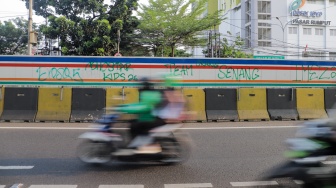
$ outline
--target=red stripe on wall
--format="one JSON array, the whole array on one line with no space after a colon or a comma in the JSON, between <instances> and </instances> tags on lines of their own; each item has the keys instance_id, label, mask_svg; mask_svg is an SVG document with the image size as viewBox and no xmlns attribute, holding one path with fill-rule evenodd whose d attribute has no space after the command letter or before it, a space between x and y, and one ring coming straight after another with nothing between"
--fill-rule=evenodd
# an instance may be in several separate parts
<instances>
[{"instance_id":1,"label":"red stripe on wall","mask_svg":"<svg viewBox=\"0 0 336 188\"><path fill-rule=\"evenodd\" d=\"M257 66L235 65L223 65L216 67L206 66L192 65L188 64L184 65L175 65L171 64L167 65L139 65L135 64L129 65L124 64L122 65L115 65L114 67L115 69L122 68L122 69L129 68L135 68L142 69L146 68L163 69L169 69L173 70L178 69L215 69L219 70L219 69L223 70L228 69L247 69L270 70L302 70L307 71L311 70L318 71L336 71L336 67L328 67L308 66L304 66L306 67L300 66ZM95 66L91 66L87 63L83 64L84 63L69 64L63 63L59 64L37 63L14 63L0 62L0 67L53 67L82 68L86 68L90 70L97 70L102 69L113 68L113 67L103 64Z\"/></svg>"}]
</instances>

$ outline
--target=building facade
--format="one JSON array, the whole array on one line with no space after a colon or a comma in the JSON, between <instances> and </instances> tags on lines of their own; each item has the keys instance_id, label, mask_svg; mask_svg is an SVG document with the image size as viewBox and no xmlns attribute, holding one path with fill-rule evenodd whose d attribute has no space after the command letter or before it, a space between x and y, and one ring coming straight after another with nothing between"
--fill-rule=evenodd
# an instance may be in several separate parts
<instances>
[{"instance_id":1,"label":"building facade","mask_svg":"<svg viewBox=\"0 0 336 188\"><path fill-rule=\"evenodd\" d=\"M255 58L279 59L336 60L336 0L218 0L217 8L223 10L225 19L218 28L218 32L221 36L221 38L226 37L229 41L233 41L236 36L243 38L245 42L245 50L254 54Z\"/></svg>"}]
</instances>

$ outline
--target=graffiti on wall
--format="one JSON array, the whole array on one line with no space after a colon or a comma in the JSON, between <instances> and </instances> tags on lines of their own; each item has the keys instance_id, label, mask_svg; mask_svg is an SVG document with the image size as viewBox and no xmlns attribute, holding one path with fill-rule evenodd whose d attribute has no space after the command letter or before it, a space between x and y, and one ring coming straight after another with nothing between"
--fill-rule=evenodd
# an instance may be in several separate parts
<instances>
[{"instance_id":1,"label":"graffiti on wall","mask_svg":"<svg viewBox=\"0 0 336 188\"><path fill-rule=\"evenodd\" d=\"M199 69L204 67L216 70L216 74L218 79L223 80L257 80L260 76L260 74L259 69L255 68L235 68L231 66L217 64L205 63L201 63L203 62L199 63L198 63L193 67L193 65L176 65L175 63L165 64L165 67L169 69L169 72L175 76L193 76L193 68Z\"/></svg>"},{"instance_id":2,"label":"graffiti on wall","mask_svg":"<svg viewBox=\"0 0 336 188\"><path fill-rule=\"evenodd\" d=\"M203 63L199 63L195 65L179 65L174 63L170 63L164 65L168 72L176 76L191 77L195 76L194 69L209 68L214 70L217 72L214 72L219 80L234 80L238 81L243 80L259 80L261 75L261 70L257 68L235 68L234 66ZM137 81L139 77L134 70L131 63L105 62L90 62L85 65L84 71L98 72L102 81ZM37 77L39 81L47 81L52 79L57 80L70 80L79 82L83 81L80 68L56 67L38 67L35 72L37 73ZM296 76L296 81L303 80L303 81L322 80L330 80L336 78L336 67L312 66L306 65L308 66L296 66L295 71Z\"/></svg>"},{"instance_id":3,"label":"graffiti on wall","mask_svg":"<svg viewBox=\"0 0 336 188\"><path fill-rule=\"evenodd\" d=\"M108 62L90 62L86 65L85 70L96 71L100 72L103 81L117 81L115 80L124 81L136 81L138 80L138 76L132 72L134 72L134 71L131 67L131 63Z\"/></svg>"},{"instance_id":4,"label":"graffiti on wall","mask_svg":"<svg viewBox=\"0 0 336 188\"><path fill-rule=\"evenodd\" d=\"M306 84L309 82L314 83L325 83L332 84L336 77L336 63L325 63L320 66L316 63L311 65L308 61L303 65L299 65L291 64L287 65L269 64L265 63L261 64L245 64L240 64L235 62L233 63L223 61L202 59L190 63L186 60L173 60L168 63L159 63L154 62L150 63L113 61L99 62L94 60L79 62L74 61L69 63L53 62L49 64L45 63L33 63L29 64L21 63L11 66L7 63L0 60L0 64L1 68L0 73L3 83L14 83L18 80L23 80L27 78L27 82L32 79L43 82L59 81L53 83L58 84L64 82L69 82L89 85L90 83L119 82L127 82L131 85L140 78L145 76L149 77L154 76L160 72L168 72L176 76L180 76L189 83L194 85L206 81L208 85L220 83L232 83L245 81L249 83L263 83L281 83L295 84L299 83ZM15 74L8 73L15 70Z\"/></svg>"},{"instance_id":5,"label":"graffiti on wall","mask_svg":"<svg viewBox=\"0 0 336 188\"><path fill-rule=\"evenodd\" d=\"M336 78L336 67L315 66L309 66L309 65L307 66L296 66L296 80L306 80L310 81L315 80L332 80Z\"/></svg>"},{"instance_id":6,"label":"graffiti on wall","mask_svg":"<svg viewBox=\"0 0 336 188\"><path fill-rule=\"evenodd\" d=\"M83 80L81 76L80 75L80 69L78 68L66 68L68 67L62 68L55 67L49 68L44 67L40 67L36 69L36 71L38 78L39 81L46 81L52 79L62 81L60 80L65 80L69 79L73 81L75 81L82 82Z\"/></svg>"}]
</instances>

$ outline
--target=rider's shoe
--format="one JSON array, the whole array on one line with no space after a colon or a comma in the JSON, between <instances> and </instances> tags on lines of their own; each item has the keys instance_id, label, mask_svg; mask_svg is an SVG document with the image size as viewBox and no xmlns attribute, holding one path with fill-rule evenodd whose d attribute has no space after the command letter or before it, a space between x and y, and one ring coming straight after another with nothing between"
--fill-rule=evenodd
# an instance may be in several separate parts
<instances>
[{"instance_id":1,"label":"rider's shoe","mask_svg":"<svg viewBox=\"0 0 336 188\"><path fill-rule=\"evenodd\" d=\"M162 152L162 150L160 146L161 145L155 144L151 144L153 145L148 145L140 147L137 150L133 151L137 154L153 154Z\"/></svg>"},{"instance_id":2,"label":"rider's shoe","mask_svg":"<svg viewBox=\"0 0 336 188\"><path fill-rule=\"evenodd\" d=\"M134 155L136 150L132 149L119 149L119 150L113 153L113 155L118 156L129 156Z\"/></svg>"}]
</instances>

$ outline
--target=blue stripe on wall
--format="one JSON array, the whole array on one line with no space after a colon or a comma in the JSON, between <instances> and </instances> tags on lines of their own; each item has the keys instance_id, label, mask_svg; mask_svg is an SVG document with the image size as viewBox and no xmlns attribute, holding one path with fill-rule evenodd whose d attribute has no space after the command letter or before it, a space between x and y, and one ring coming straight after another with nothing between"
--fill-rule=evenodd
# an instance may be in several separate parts
<instances>
[{"instance_id":1,"label":"blue stripe on wall","mask_svg":"<svg viewBox=\"0 0 336 188\"><path fill-rule=\"evenodd\" d=\"M0 61L11 62L20 62L24 63L39 62L58 62L62 63L67 62L75 63L100 62L112 62L135 63L133 64L141 63L145 63L149 64L154 63L166 64L170 63L181 64L202 64L206 65L217 64L230 64L235 65L235 64L258 65L289 65L296 66L294 65L303 66L301 65L310 66L336 66L336 61L312 61L290 60L268 60L246 59L215 59L205 58L201 59L191 58L152 58L130 57L110 57L74 56L62 56L58 57L44 56L0 56Z\"/></svg>"}]
</instances>

